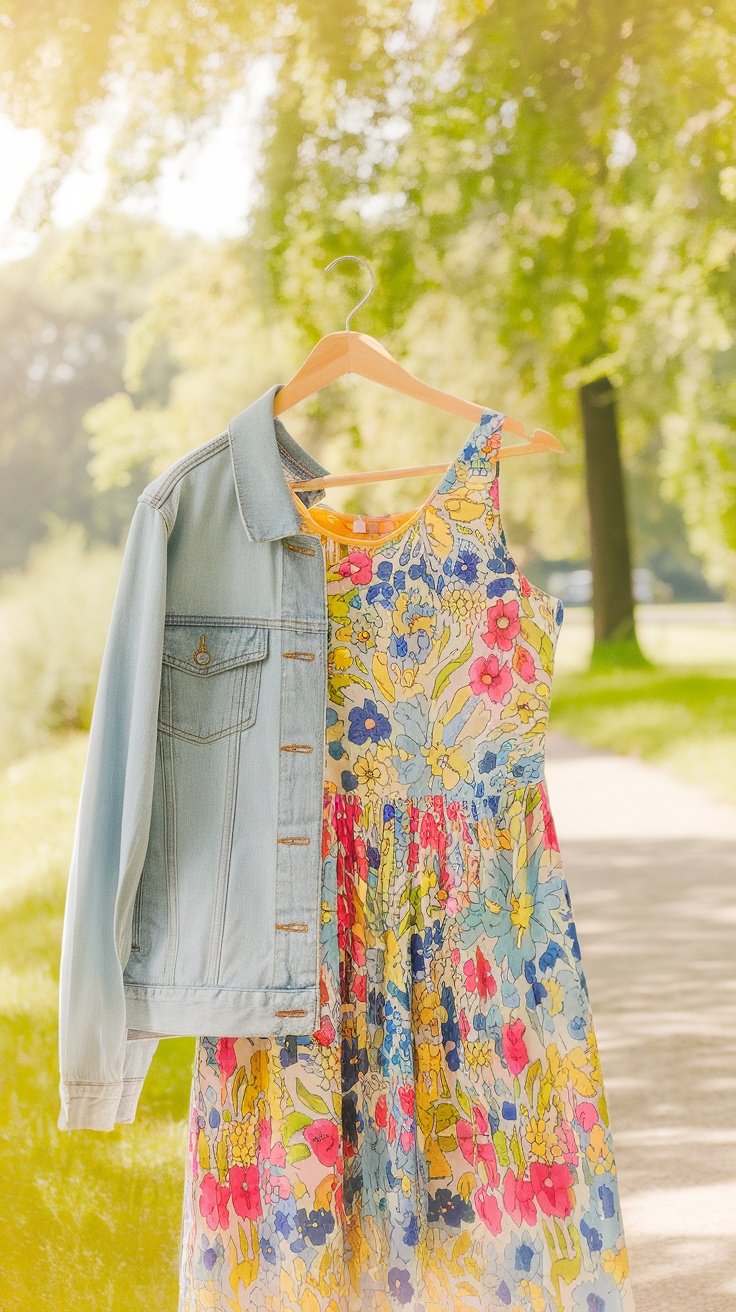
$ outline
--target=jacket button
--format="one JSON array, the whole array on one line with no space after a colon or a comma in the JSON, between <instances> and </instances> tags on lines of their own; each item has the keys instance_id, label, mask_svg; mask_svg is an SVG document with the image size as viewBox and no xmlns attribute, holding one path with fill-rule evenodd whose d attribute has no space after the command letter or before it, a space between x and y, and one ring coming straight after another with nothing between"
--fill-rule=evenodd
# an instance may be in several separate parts
<instances>
[{"instance_id":1,"label":"jacket button","mask_svg":"<svg viewBox=\"0 0 736 1312\"><path fill-rule=\"evenodd\" d=\"M207 665L212 657L206 647L206 642L205 635L201 633L198 648L193 654L193 658L194 662L200 665Z\"/></svg>"}]
</instances>

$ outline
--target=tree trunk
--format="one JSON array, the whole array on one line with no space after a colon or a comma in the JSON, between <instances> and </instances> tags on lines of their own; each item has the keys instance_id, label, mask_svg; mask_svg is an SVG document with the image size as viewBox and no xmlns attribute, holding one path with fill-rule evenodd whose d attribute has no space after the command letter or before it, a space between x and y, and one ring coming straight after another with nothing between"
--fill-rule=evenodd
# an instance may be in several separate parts
<instances>
[{"instance_id":1,"label":"tree trunk","mask_svg":"<svg viewBox=\"0 0 736 1312\"><path fill-rule=\"evenodd\" d=\"M631 572L631 563L624 483L619 449L615 391L608 378L602 377L580 387L580 401L585 449L586 486L589 514L593 609L593 650L615 646L622 656L626 651L632 661L643 660L636 637Z\"/></svg>"}]
</instances>

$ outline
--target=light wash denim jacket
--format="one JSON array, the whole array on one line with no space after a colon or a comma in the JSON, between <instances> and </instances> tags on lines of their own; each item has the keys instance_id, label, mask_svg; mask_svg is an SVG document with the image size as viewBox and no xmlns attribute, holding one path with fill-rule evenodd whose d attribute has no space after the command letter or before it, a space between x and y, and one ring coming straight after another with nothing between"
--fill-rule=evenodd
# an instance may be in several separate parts
<instances>
[{"instance_id":1,"label":"light wash denim jacket","mask_svg":"<svg viewBox=\"0 0 736 1312\"><path fill-rule=\"evenodd\" d=\"M141 491L131 521L101 666L79 803L62 933L59 994L60 1129L109 1129L135 1119L140 1092L160 1037L260 1035L309 1034L319 1027L319 933L321 910L321 832L327 686L327 607L324 547L319 536L305 532L289 481L329 472L292 438L272 409L278 383L230 422L227 430L177 461ZM307 507L326 495L323 488L298 493Z\"/></svg>"}]
</instances>

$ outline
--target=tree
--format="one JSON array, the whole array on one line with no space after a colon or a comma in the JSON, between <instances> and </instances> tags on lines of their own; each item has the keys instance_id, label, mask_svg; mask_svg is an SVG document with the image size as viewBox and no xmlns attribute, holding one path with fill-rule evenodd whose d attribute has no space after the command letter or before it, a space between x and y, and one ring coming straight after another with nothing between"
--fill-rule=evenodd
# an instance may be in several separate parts
<instances>
[{"instance_id":1,"label":"tree","mask_svg":"<svg viewBox=\"0 0 736 1312\"><path fill-rule=\"evenodd\" d=\"M21 201L20 213L41 223L59 179L80 146L82 129L115 87L132 93L114 144L108 205L151 184L163 160L216 122L229 95L245 86L258 60L270 60L276 77L262 119L259 189L244 225L241 252L254 272L260 302L288 315L310 340L324 329L324 264L336 254L365 252L377 274L377 291L356 325L400 347L403 324L423 296L463 297L477 327L501 345L518 378L520 396L533 396L553 433L584 431L597 656L640 660L633 617L619 413L624 414L629 454L657 438L663 488L676 497L698 451L694 422L707 403L711 460L693 472L704 491L718 467L718 513L690 524L714 578L728 579L736 537L728 490L736 489L736 459L730 439L733 387L717 391L718 356L730 352L733 297L733 102L736 85L735 16L701 6L638 1L625 12L581 1L483 4L473 0L443 0L427 25L420 10L379 0L327 8L315 0L243 9L206 0L195 8L174 0L109 4L93 25L79 0L72 0L57 23L19 6L11 9L15 50L0 77L15 122L36 121L49 135L52 155ZM696 397L682 379L686 369L704 384Z\"/></svg>"},{"instance_id":2,"label":"tree","mask_svg":"<svg viewBox=\"0 0 736 1312\"><path fill-rule=\"evenodd\" d=\"M6 347L0 359L0 458L4 475L0 481L0 570L23 565L30 547L56 519L84 523L91 537L114 543L131 517L131 493L125 490L138 468L146 468L153 451L139 437L137 446L128 445L122 477L119 469L96 487L89 468L89 433L83 425L87 413L133 378L129 336L130 323L140 319L152 285L159 285L164 269L178 257L168 232L149 226L143 234L130 217L120 216L108 228L103 246L86 240L83 260L76 264L64 234L49 231L29 257L0 267L0 334ZM137 375L140 405L163 401L167 395L172 367L161 340L150 345L145 366Z\"/></svg>"}]
</instances>

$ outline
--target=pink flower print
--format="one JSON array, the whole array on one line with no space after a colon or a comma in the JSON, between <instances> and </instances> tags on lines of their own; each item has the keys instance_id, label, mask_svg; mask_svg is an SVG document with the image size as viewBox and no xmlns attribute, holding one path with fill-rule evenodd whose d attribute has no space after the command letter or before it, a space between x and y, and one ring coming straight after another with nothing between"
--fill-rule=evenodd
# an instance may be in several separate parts
<instances>
[{"instance_id":1,"label":"pink flower print","mask_svg":"<svg viewBox=\"0 0 736 1312\"><path fill-rule=\"evenodd\" d=\"M491 972L489 961L485 958L479 946L476 949L476 976L479 998L484 1002L489 998L493 996L497 990L497 984Z\"/></svg>"},{"instance_id":2,"label":"pink flower print","mask_svg":"<svg viewBox=\"0 0 736 1312\"><path fill-rule=\"evenodd\" d=\"M304 1128L303 1134L306 1141L317 1159L322 1165L331 1166L335 1163L339 1148L339 1137L336 1125L332 1122L325 1118L318 1118Z\"/></svg>"},{"instance_id":3,"label":"pink flower print","mask_svg":"<svg viewBox=\"0 0 736 1312\"><path fill-rule=\"evenodd\" d=\"M259 1141L258 1152L260 1157L267 1159L270 1153L271 1123L270 1117L261 1117L258 1122L258 1131Z\"/></svg>"},{"instance_id":4,"label":"pink flower print","mask_svg":"<svg viewBox=\"0 0 736 1312\"><path fill-rule=\"evenodd\" d=\"M279 1140L275 1140L272 1145L270 1155L271 1164L278 1167L284 1167L286 1163L286 1150L284 1144Z\"/></svg>"},{"instance_id":5,"label":"pink flower print","mask_svg":"<svg viewBox=\"0 0 736 1312\"><path fill-rule=\"evenodd\" d=\"M532 655L528 649L517 643L512 656L512 665L517 674L527 683L534 683L537 677L536 665Z\"/></svg>"},{"instance_id":6,"label":"pink flower print","mask_svg":"<svg viewBox=\"0 0 736 1312\"><path fill-rule=\"evenodd\" d=\"M235 1164L230 1168L229 1179L234 1210L241 1218L255 1220L262 1215L262 1210L259 1183L259 1171L258 1166L255 1162L250 1164L247 1168L239 1164Z\"/></svg>"},{"instance_id":7,"label":"pink flower print","mask_svg":"<svg viewBox=\"0 0 736 1312\"><path fill-rule=\"evenodd\" d=\"M542 781L540 788L540 796L544 826L543 835L543 847L548 850L559 851L559 843L551 811L544 781Z\"/></svg>"},{"instance_id":8,"label":"pink flower print","mask_svg":"<svg viewBox=\"0 0 736 1312\"><path fill-rule=\"evenodd\" d=\"M565 1161L572 1165L578 1165L579 1157L577 1139L569 1120L565 1118L559 1124L557 1128L557 1137L559 1142L562 1147Z\"/></svg>"},{"instance_id":9,"label":"pink flower print","mask_svg":"<svg viewBox=\"0 0 736 1312\"><path fill-rule=\"evenodd\" d=\"M218 1039L216 1051L217 1060L220 1068L227 1078L231 1076L235 1070L237 1065L237 1060L234 1049L235 1039L230 1037L222 1037Z\"/></svg>"},{"instance_id":10,"label":"pink flower print","mask_svg":"<svg viewBox=\"0 0 736 1312\"><path fill-rule=\"evenodd\" d=\"M350 551L347 556L340 560L337 567L340 574L349 577L354 584L366 584L371 582L373 570L373 561L370 555L358 548Z\"/></svg>"},{"instance_id":11,"label":"pink flower print","mask_svg":"<svg viewBox=\"0 0 736 1312\"><path fill-rule=\"evenodd\" d=\"M465 980L465 985L466 991L470 994L475 993L477 988L477 982L475 962L471 959L464 963L463 969Z\"/></svg>"},{"instance_id":12,"label":"pink flower print","mask_svg":"<svg viewBox=\"0 0 736 1312\"><path fill-rule=\"evenodd\" d=\"M288 1177L284 1175L272 1178L271 1182L272 1194L272 1198L276 1197L281 1200L285 1200L289 1198L291 1193L291 1183Z\"/></svg>"},{"instance_id":13,"label":"pink flower print","mask_svg":"<svg viewBox=\"0 0 736 1312\"><path fill-rule=\"evenodd\" d=\"M487 609L487 631L481 635L488 646L497 647L502 651L510 651L514 645L514 641L520 631L519 610L519 602L514 600L505 601L499 597L496 602Z\"/></svg>"},{"instance_id":14,"label":"pink flower print","mask_svg":"<svg viewBox=\"0 0 736 1312\"><path fill-rule=\"evenodd\" d=\"M410 1116L414 1114L415 1100L415 1095L413 1087L408 1084L399 1086L398 1091L399 1102L403 1111Z\"/></svg>"},{"instance_id":15,"label":"pink flower print","mask_svg":"<svg viewBox=\"0 0 736 1312\"><path fill-rule=\"evenodd\" d=\"M401 1132L399 1138L400 1145L403 1152L408 1152L412 1149L414 1142L414 1131L410 1128L404 1128Z\"/></svg>"},{"instance_id":16,"label":"pink flower print","mask_svg":"<svg viewBox=\"0 0 736 1312\"><path fill-rule=\"evenodd\" d=\"M478 1159L483 1162L489 1186L494 1188L498 1186L500 1178L495 1148L492 1142L478 1142L477 1149Z\"/></svg>"},{"instance_id":17,"label":"pink flower print","mask_svg":"<svg viewBox=\"0 0 736 1312\"><path fill-rule=\"evenodd\" d=\"M219 1183L213 1174L207 1173L203 1178L200 1188L199 1207L200 1212L210 1229L225 1228L228 1222L228 1211L227 1204L230 1191L228 1187Z\"/></svg>"},{"instance_id":18,"label":"pink flower print","mask_svg":"<svg viewBox=\"0 0 736 1312\"><path fill-rule=\"evenodd\" d=\"M502 1214L498 1203L494 1196L489 1192L486 1186L482 1186L474 1193L474 1203L477 1214L491 1233L495 1235L499 1234L502 1224Z\"/></svg>"},{"instance_id":19,"label":"pink flower print","mask_svg":"<svg viewBox=\"0 0 736 1312\"><path fill-rule=\"evenodd\" d=\"M489 1132L489 1124L487 1115L483 1108L476 1104L472 1105L473 1114L476 1130L480 1134L487 1135Z\"/></svg>"},{"instance_id":20,"label":"pink flower print","mask_svg":"<svg viewBox=\"0 0 736 1312\"><path fill-rule=\"evenodd\" d=\"M565 1217L571 1213L573 1202L572 1188L573 1176L567 1165L562 1163L531 1162L530 1167L531 1181L537 1203L542 1211L549 1216Z\"/></svg>"},{"instance_id":21,"label":"pink flower print","mask_svg":"<svg viewBox=\"0 0 736 1312\"><path fill-rule=\"evenodd\" d=\"M314 1039L322 1046L327 1046L334 1041L336 1032L335 1027L329 1016L323 1016L320 1027L313 1035Z\"/></svg>"},{"instance_id":22,"label":"pink flower print","mask_svg":"<svg viewBox=\"0 0 736 1312\"><path fill-rule=\"evenodd\" d=\"M575 1118L585 1131L589 1132L593 1126L599 1121L599 1114L597 1109L594 1104L588 1101L578 1103L575 1109Z\"/></svg>"},{"instance_id":23,"label":"pink flower print","mask_svg":"<svg viewBox=\"0 0 736 1312\"><path fill-rule=\"evenodd\" d=\"M502 1024L502 1047L509 1069L512 1074L518 1075L528 1063L529 1058L525 1043L522 1036L526 1028L525 1023L518 1017L514 1022Z\"/></svg>"},{"instance_id":24,"label":"pink flower print","mask_svg":"<svg viewBox=\"0 0 736 1312\"><path fill-rule=\"evenodd\" d=\"M534 1201L534 1190L531 1182L515 1175L514 1171L509 1167L504 1178L503 1199L505 1209L518 1226L523 1221L528 1224L536 1224L536 1207Z\"/></svg>"},{"instance_id":25,"label":"pink flower print","mask_svg":"<svg viewBox=\"0 0 736 1312\"><path fill-rule=\"evenodd\" d=\"M461 1038L463 1042L466 1040L470 1031L470 1025L466 1010L463 1006L460 1011L458 1024Z\"/></svg>"},{"instance_id":26,"label":"pink flower print","mask_svg":"<svg viewBox=\"0 0 736 1312\"><path fill-rule=\"evenodd\" d=\"M478 657L471 665L469 669L469 677L472 690L475 694L485 694L493 701L502 701L512 686L512 676L509 666L500 664L497 657L492 654L487 657Z\"/></svg>"},{"instance_id":27,"label":"pink flower print","mask_svg":"<svg viewBox=\"0 0 736 1312\"><path fill-rule=\"evenodd\" d=\"M475 1145L472 1126L470 1122L466 1120L460 1119L456 1122L456 1134L458 1146L463 1156L468 1163L475 1166Z\"/></svg>"}]
</instances>

